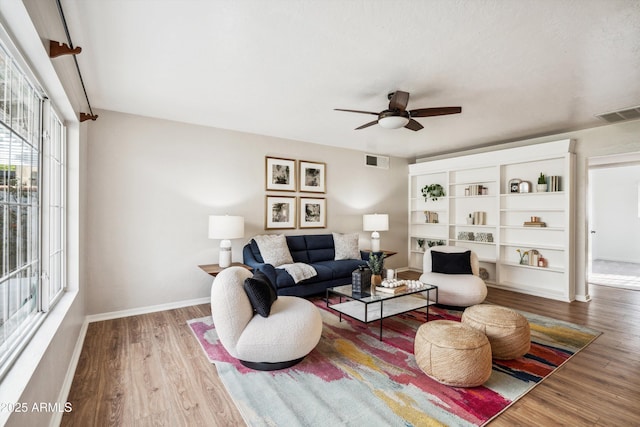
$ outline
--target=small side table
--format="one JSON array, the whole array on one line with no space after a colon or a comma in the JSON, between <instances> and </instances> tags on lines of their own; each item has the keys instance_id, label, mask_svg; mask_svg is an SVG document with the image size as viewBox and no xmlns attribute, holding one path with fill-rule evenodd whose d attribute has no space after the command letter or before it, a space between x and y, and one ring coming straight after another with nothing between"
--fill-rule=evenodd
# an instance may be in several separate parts
<instances>
[{"instance_id":1,"label":"small side table","mask_svg":"<svg viewBox=\"0 0 640 427\"><path fill-rule=\"evenodd\" d=\"M204 271L206 273L214 277L221 272L221 271L225 269L217 264L209 264L205 265L199 265L198 267ZM251 267L248 266L242 263L237 262L233 262L230 266L237 266L245 268L251 271Z\"/></svg>"}]
</instances>

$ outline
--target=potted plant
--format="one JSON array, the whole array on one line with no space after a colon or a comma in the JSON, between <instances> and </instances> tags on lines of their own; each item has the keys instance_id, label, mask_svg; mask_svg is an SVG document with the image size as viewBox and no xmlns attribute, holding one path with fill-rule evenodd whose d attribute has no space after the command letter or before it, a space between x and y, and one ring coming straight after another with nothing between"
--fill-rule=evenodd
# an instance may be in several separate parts
<instances>
[{"instance_id":1,"label":"potted plant","mask_svg":"<svg viewBox=\"0 0 640 427\"><path fill-rule=\"evenodd\" d=\"M421 191L423 196L426 202L429 198L433 201L439 200L437 199L446 195L443 186L439 184L430 184L423 187Z\"/></svg>"},{"instance_id":2,"label":"potted plant","mask_svg":"<svg viewBox=\"0 0 640 427\"><path fill-rule=\"evenodd\" d=\"M385 255L384 253L379 255L372 252L369 256L367 263L372 275L371 280L371 295L375 294L375 286L382 284L382 276L383 266Z\"/></svg>"},{"instance_id":3,"label":"potted plant","mask_svg":"<svg viewBox=\"0 0 640 427\"><path fill-rule=\"evenodd\" d=\"M540 173L540 176L538 177L537 186L537 191L540 192L546 192L547 190L547 185L545 175L544 177L543 173Z\"/></svg>"},{"instance_id":4,"label":"potted plant","mask_svg":"<svg viewBox=\"0 0 640 427\"><path fill-rule=\"evenodd\" d=\"M425 249L424 247L425 239L417 239L417 243L420 249L420 250L424 251Z\"/></svg>"}]
</instances>

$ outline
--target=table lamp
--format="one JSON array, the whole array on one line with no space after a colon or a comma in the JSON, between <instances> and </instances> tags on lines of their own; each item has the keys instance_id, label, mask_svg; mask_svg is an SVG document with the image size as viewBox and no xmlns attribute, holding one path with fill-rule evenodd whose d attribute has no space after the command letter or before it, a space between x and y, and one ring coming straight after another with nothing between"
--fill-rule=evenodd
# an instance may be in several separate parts
<instances>
[{"instance_id":1,"label":"table lamp","mask_svg":"<svg viewBox=\"0 0 640 427\"><path fill-rule=\"evenodd\" d=\"M244 238L244 217L240 216L218 215L211 215L209 218L209 228L208 235L209 239L221 239L219 255L219 266L225 268L230 266L232 260L231 243L230 239Z\"/></svg>"},{"instance_id":2,"label":"table lamp","mask_svg":"<svg viewBox=\"0 0 640 427\"><path fill-rule=\"evenodd\" d=\"M380 252L380 236L379 231L387 231L389 228L388 218L388 214L364 214L363 217L363 231L372 231L371 238L371 248L372 252Z\"/></svg>"}]
</instances>

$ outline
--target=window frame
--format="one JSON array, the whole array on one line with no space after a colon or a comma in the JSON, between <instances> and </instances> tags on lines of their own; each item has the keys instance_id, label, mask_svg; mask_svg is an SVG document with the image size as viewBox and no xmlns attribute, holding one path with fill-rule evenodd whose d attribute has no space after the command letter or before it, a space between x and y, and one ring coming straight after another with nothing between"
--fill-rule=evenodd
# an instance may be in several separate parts
<instances>
[{"instance_id":1,"label":"window frame","mask_svg":"<svg viewBox=\"0 0 640 427\"><path fill-rule=\"evenodd\" d=\"M24 191L29 202L33 202L32 195L35 190L38 194L35 203L25 203L27 214L32 214L25 225L28 239L26 255L18 252L20 245L20 221L16 219L16 261L22 254L28 265L21 265L14 271L7 270L6 255L0 261L6 265L0 272L0 279L8 285L0 289L0 305L9 306L3 296L9 295L8 287L11 276L21 277L23 271L31 271L29 288L32 296L35 291L35 302L29 302L29 313L7 337L0 335L0 382L10 370L46 318L49 311L60 301L67 290L67 256L66 225L67 205L66 178L67 127L33 75L3 30L0 34L0 53L10 64L12 75L0 72L0 86L7 80L14 84L13 71L19 71L19 80L30 87L27 91L22 83L19 90L31 95L26 112L30 114L14 117L11 113L7 116L4 109L0 113L0 127L9 137L10 148L15 136L23 146L27 144L31 146L28 168L37 167L37 178L35 184L32 170L25 171L30 174L26 179L29 185L22 188L22 178L15 195L19 202ZM9 239L5 214L4 230L0 244L5 245L4 240ZM0 209L4 209L10 202L2 198ZM19 109L23 107L23 98L18 98ZM5 85L0 93L6 95L7 91ZM57 267L52 277L52 267L55 263ZM13 108L13 100L9 99L9 108ZM57 241L51 234L57 230ZM10 173L11 167L8 163L5 169ZM58 211L57 217L51 215L52 211ZM56 263L50 261L52 257L57 258ZM10 89L9 98L15 92ZM3 104L7 97L0 99ZM21 212L19 204L16 212ZM14 122L19 126L14 129Z\"/></svg>"}]
</instances>

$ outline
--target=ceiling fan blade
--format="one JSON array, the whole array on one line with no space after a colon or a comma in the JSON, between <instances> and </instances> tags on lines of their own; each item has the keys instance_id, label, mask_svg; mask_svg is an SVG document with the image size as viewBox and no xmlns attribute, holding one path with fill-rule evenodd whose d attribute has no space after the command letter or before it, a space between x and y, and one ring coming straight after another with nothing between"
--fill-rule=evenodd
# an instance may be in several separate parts
<instances>
[{"instance_id":1,"label":"ceiling fan blade","mask_svg":"<svg viewBox=\"0 0 640 427\"><path fill-rule=\"evenodd\" d=\"M410 121L404 127L414 131L417 131L423 129L423 126L418 122L416 120L410 119Z\"/></svg>"},{"instance_id":2,"label":"ceiling fan blade","mask_svg":"<svg viewBox=\"0 0 640 427\"><path fill-rule=\"evenodd\" d=\"M396 110L405 111L409 100L409 93L401 91L395 91L390 99L389 106L389 110Z\"/></svg>"},{"instance_id":3,"label":"ceiling fan blade","mask_svg":"<svg viewBox=\"0 0 640 427\"><path fill-rule=\"evenodd\" d=\"M378 123L378 121L376 120L371 122L370 122L356 128L355 130L358 130L366 128L374 125Z\"/></svg>"},{"instance_id":4,"label":"ceiling fan blade","mask_svg":"<svg viewBox=\"0 0 640 427\"><path fill-rule=\"evenodd\" d=\"M429 117L434 116L454 114L461 113L462 110L461 107L437 107L433 108L425 108L413 110L412 109L409 113L411 117Z\"/></svg>"},{"instance_id":5,"label":"ceiling fan blade","mask_svg":"<svg viewBox=\"0 0 640 427\"><path fill-rule=\"evenodd\" d=\"M352 112L356 113L369 114L376 115L376 116L380 113L365 111L358 110L344 109L333 109L336 111Z\"/></svg>"}]
</instances>

